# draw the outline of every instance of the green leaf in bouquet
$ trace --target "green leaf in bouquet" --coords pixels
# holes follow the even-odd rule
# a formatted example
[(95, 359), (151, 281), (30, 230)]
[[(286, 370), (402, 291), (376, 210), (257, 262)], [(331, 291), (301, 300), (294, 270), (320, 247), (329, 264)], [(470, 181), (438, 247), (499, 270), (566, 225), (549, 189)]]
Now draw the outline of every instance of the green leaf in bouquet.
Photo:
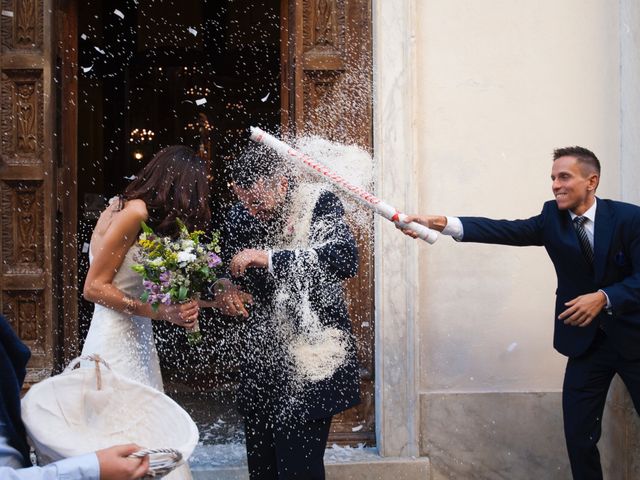
[(188, 230), (185, 224), (178, 218), (176, 218), (176, 223), (178, 226), (180, 233), (185, 235), (188, 236), (189, 234)]
[(143, 221), (141, 223), (141, 227), (143, 232), (148, 235), (153, 235), (154, 233), (152, 229)]
[(202, 333), (198, 330), (199, 331), (195, 331), (187, 332), (187, 341), (189, 346), (196, 346), (201, 343), (202, 339)]
[(148, 291), (144, 291), (141, 295), (140, 298), (143, 302), (147, 303), (149, 298), (149, 293)]
[(179, 291), (178, 297), (179, 301), (184, 301), (187, 297), (188, 293), (188, 289), (184, 286), (180, 286)]
[(143, 275), (145, 272), (145, 268), (143, 265), (139, 264), (135, 264), (131, 266), (131, 268), (132, 270), (141, 275)]

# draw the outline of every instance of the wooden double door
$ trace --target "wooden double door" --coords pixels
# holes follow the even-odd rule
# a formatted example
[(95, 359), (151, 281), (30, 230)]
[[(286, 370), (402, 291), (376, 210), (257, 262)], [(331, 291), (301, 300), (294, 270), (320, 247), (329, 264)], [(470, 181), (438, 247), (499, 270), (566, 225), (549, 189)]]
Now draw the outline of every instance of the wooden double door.
[[(33, 352), (27, 381), (36, 382), (56, 372), (78, 353), (80, 343), (79, 288), (83, 280), (78, 274), (78, 261), (84, 245), (79, 240), (79, 192), (85, 169), (78, 153), (86, 143), (78, 122), (82, 90), (82, 74), (91, 67), (80, 64), (80, 43), (84, 35), (80, 0), (1, 0), (0, 109), (0, 247), (2, 254), (2, 268), (0, 272), (0, 302), (3, 313)], [(275, 0), (278, 7), (279, 37), (279, 129), (286, 135), (318, 134), (334, 140), (357, 144), (372, 152), (371, 0)], [(357, 230), (362, 262), (359, 274), (347, 284), (350, 310), (358, 343), (363, 403), (335, 418), (331, 441), (353, 444), (374, 442), (374, 329), (372, 229)], [(94, 0), (106, 14), (117, 15), (141, 3), (153, 7), (153, 2), (124, 0), (112, 2)], [(202, 11), (224, 2), (201, 0), (199, 7)]]

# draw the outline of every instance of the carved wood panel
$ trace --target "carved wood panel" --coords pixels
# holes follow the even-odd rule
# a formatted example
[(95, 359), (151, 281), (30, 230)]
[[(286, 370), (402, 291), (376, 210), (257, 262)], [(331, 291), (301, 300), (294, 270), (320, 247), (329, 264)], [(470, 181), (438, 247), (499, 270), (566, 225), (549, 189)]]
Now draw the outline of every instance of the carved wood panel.
[(27, 382), (35, 382), (51, 374), (55, 365), (57, 333), (57, 306), (54, 293), (53, 269), (56, 210), (56, 170), (54, 166), (54, 102), (53, 75), (55, 65), (51, 56), (53, 0), (1, 0), (0, 25), (1, 52), (0, 62), (0, 250), (2, 257), (0, 272), (0, 310), (11, 323), (18, 334), (32, 350), (32, 357), (28, 366)]
[(2, 232), (2, 273), (13, 275), (25, 274), (30, 275), (42, 275), (44, 271), (44, 244), (38, 240), (43, 238), (44, 212), (41, 182), (17, 182), (9, 181), (3, 183), (0, 192)]
[(44, 29), (43, 14), (43, 0), (1, 0), (2, 7), (0, 27), (2, 30), (2, 50), (41, 50), (43, 46)]
[(3, 301), (3, 315), (8, 318), (10, 323), (18, 335), (30, 348), (33, 356), (38, 356), (44, 354), (46, 350), (44, 339), (46, 335), (43, 324), (37, 321), (44, 315), (43, 306), (43, 291), (33, 291), (19, 290), (4, 292)]
[(319, 53), (335, 55), (343, 55), (345, 46), (345, 0), (305, 0), (303, 7), (303, 22), (304, 28), (303, 32), (304, 46), (305, 53), (316, 51)]
[(1, 132), (2, 130), (1, 153), (4, 161), (8, 165), (19, 165), (40, 164), (42, 160), (42, 149), (44, 142), (44, 112), (42, 70), (21, 69), (23, 70), (3, 70), (1, 80), (1, 87), (0, 104), (2, 112)]
[[(283, 130), (291, 135), (312, 134), (348, 144), (356, 144), (371, 152), (372, 145), (371, 0), (282, 0), (282, 84)], [(361, 372), (362, 404), (334, 418), (330, 442), (353, 444), (375, 442), (374, 427), (374, 319), (372, 241), (373, 233), (371, 229), (355, 232), (358, 241), (361, 263), (358, 276), (346, 283), (350, 313), (357, 341)]]

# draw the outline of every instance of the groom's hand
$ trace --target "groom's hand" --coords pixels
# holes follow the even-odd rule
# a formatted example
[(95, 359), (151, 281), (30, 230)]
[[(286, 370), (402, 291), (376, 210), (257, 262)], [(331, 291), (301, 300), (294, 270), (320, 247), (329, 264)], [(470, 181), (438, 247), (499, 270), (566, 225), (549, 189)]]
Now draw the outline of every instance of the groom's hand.
[(253, 297), (236, 286), (227, 278), (222, 278), (216, 282), (216, 295), (213, 304), (223, 315), (228, 315), (232, 317), (236, 317), (242, 315), (245, 319), (250, 315), (246, 307), (253, 303)]
[(243, 276), (247, 268), (251, 267), (260, 268), (268, 268), (268, 252), (264, 250), (250, 249), (245, 249), (236, 254), (232, 259), (230, 265), (230, 269), (232, 276), (237, 277)]
[(134, 444), (121, 445), (97, 451), (96, 454), (100, 467), (100, 480), (132, 480), (141, 478), (149, 471), (149, 460), (148, 456), (142, 458), (128, 457), (142, 448)]

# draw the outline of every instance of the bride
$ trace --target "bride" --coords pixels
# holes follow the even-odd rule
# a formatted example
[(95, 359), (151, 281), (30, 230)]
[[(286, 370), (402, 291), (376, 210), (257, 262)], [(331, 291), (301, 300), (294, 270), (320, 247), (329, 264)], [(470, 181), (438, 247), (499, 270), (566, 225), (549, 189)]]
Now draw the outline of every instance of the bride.
[[(114, 371), (162, 391), (163, 387), (157, 352), (154, 343), (151, 320), (164, 320), (185, 328), (193, 327), (199, 312), (198, 302), (194, 301), (178, 305), (161, 305), (155, 312), (150, 305), (139, 300), (142, 289), (142, 278), (130, 268), (136, 262), (137, 240), (143, 220), (159, 235), (173, 236), (178, 234), (176, 218), (180, 218), (190, 230), (207, 228), (211, 213), (208, 204), (209, 190), (205, 162), (192, 150), (183, 146), (170, 146), (157, 153), (120, 196), (113, 198), (98, 220), (91, 238), (89, 252), (90, 265), (83, 291), (84, 297), (96, 305), (82, 352), (83, 355), (98, 353)], [(186, 465), (172, 474), (170, 478), (192, 478)]]

